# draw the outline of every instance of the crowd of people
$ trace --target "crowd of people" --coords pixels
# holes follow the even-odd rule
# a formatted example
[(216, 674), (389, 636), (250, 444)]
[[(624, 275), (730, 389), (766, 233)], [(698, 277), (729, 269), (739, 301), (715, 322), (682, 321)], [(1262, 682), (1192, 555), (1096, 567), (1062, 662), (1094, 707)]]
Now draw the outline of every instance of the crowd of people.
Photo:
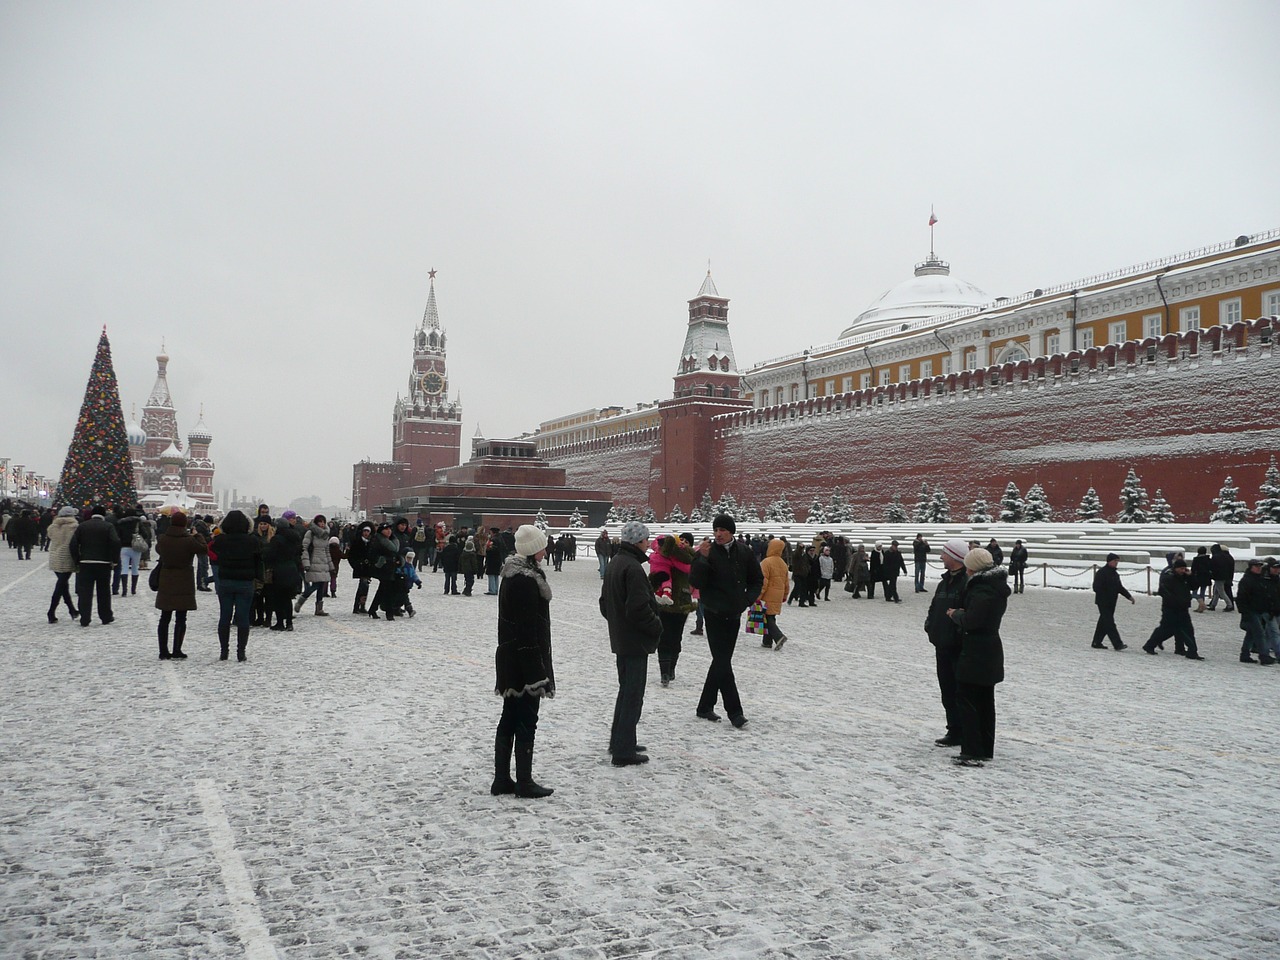
[[(568, 531), (556, 539), (534, 525), (455, 531), (402, 517), (383, 523), (330, 524), (323, 514), (306, 520), (288, 509), (276, 519), (264, 503), (252, 519), (235, 509), (220, 520), (173, 511), (152, 516), (140, 506), (46, 511), (0, 503), (0, 529), (21, 560), (44, 549), (56, 580), (46, 616), (56, 624), (59, 604), (87, 627), (95, 611), (104, 625), (113, 622), (113, 599), (135, 597), (141, 571), (151, 570), (160, 660), (182, 660), (188, 617), (201, 591), (218, 595), (220, 659), (229, 659), (231, 628), (235, 627), (237, 660), (244, 663), (253, 626), (287, 632), (310, 600), (315, 616), (326, 617), (325, 602), (338, 596), (340, 564), (346, 560), (354, 586), (352, 613), (388, 621), (415, 615), (411, 593), (423, 586), (420, 570), (441, 571), (444, 595), (470, 597), (480, 576), (497, 603), (496, 691), (504, 700), (496, 736), (493, 793), (537, 797), (552, 793), (531, 778), (539, 699), (554, 696), (548, 574), (577, 556), (577, 536)], [(608, 750), (616, 767), (647, 763), (647, 748), (635, 742), (651, 655), (657, 655), (662, 686), (674, 683), (688, 618), (695, 615), (693, 635), (705, 637), (712, 658), (693, 714), (719, 723), (718, 705), (739, 730), (748, 724), (731, 663), (744, 621), (765, 647), (780, 651), (788, 639), (778, 622), (785, 608), (828, 602), (833, 581), (854, 599), (874, 599), (878, 586), (886, 602), (901, 603), (896, 582), (909, 571), (898, 541), (868, 546), (825, 531), (795, 544), (784, 537), (740, 535), (731, 516), (716, 517), (711, 536), (696, 543), (693, 533), (652, 537), (645, 523), (627, 522), (613, 539), (603, 527), (594, 543), (601, 583), (600, 607), (616, 662), (618, 690)], [(1004, 550), (994, 536), (987, 544), (951, 538), (940, 551), (943, 572), (930, 602), (923, 629), (935, 650), (936, 670), (946, 727), (937, 745), (961, 748), (953, 760), (964, 767), (982, 766), (994, 756), (996, 687), (1004, 678), (1000, 625), (1010, 596), (1022, 592), (1029, 551), (1017, 540), (1005, 565)], [(1181, 551), (1170, 552), (1159, 578), (1161, 619), (1142, 649), (1155, 656), (1172, 637), (1177, 655), (1203, 661), (1191, 616), (1223, 607), (1240, 615), (1242, 663), (1270, 665), (1280, 660), (1280, 558), (1252, 558), (1235, 591), (1235, 559), (1223, 544), (1201, 547), (1190, 563)], [(1134, 600), (1119, 576), (1119, 556), (1110, 553), (1091, 584), (1099, 614), (1091, 646), (1126, 649), (1114, 619), (1119, 599)], [(911, 544), (915, 592), (928, 593), (925, 576), (932, 548), (921, 533)]]

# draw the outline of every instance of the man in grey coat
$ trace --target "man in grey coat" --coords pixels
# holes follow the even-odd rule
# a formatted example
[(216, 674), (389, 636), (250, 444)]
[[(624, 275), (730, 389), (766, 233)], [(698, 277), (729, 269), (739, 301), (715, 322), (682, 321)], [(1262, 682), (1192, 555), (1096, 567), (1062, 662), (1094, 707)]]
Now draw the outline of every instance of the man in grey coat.
[(648, 528), (637, 520), (623, 525), (618, 551), (611, 559), (605, 571), (600, 600), (600, 612), (607, 618), (611, 649), (616, 658), (619, 684), (610, 739), (613, 766), (627, 766), (647, 763), (649, 759), (644, 747), (636, 744), (636, 728), (641, 714), (647, 675), (647, 656), (656, 652), (662, 628), (654, 592), (644, 571), (649, 534)]

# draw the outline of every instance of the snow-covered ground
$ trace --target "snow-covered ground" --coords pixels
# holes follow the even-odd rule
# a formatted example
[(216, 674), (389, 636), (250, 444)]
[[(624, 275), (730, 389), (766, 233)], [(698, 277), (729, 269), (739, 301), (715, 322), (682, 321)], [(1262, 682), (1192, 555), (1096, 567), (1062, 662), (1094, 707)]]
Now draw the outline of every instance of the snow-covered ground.
[(750, 724), (743, 730), (694, 718), (695, 699), (709, 658), (700, 637), (688, 637), (675, 684), (661, 689), (654, 662), (640, 734), (654, 761), (645, 767), (613, 769), (605, 750), (617, 679), (598, 609), (596, 563), (579, 560), (552, 577), (558, 698), (543, 705), (534, 774), (557, 793), (541, 802), (488, 795), (498, 701), (493, 695), (494, 598), (440, 597), (437, 574), (415, 596), (418, 618), (389, 624), (349, 614), (353, 584), (345, 578), (329, 619), (302, 614), (292, 635), (254, 631), (248, 664), (217, 663), (212, 594), (192, 616), (185, 663), (157, 661), (152, 596), (117, 600), (113, 626), (44, 622), (53, 574), (0, 548), (0, 851), (0, 953), (7, 957), (482, 957), (619, 958), (1275, 957), (1280, 954), (1280, 844), (1275, 831), (1280, 668), (1240, 665), (1237, 617), (1220, 612), (1194, 616), (1206, 662), (1138, 650), (1157, 618), (1158, 601), (1144, 596), (1118, 610), (1129, 651), (1090, 650), (1094, 610), (1087, 593), (1033, 588), (1013, 598), (1004, 628), (1008, 681), (999, 688), (996, 760), (982, 770), (957, 768), (931, 741), (943, 731), (931, 650), (920, 630), (928, 597), (905, 591), (901, 605), (845, 597), (780, 617), (791, 643), (774, 653), (744, 634), (734, 661)]

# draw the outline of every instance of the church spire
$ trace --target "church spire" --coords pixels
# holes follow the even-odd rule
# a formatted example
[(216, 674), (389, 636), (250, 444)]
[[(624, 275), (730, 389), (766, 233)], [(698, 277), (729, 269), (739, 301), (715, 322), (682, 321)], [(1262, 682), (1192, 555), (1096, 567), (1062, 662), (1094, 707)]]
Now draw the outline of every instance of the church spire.
[(170, 359), (166, 353), (163, 339), (161, 351), (156, 358), (158, 366), (157, 376), (147, 403), (146, 407), (172, 408), (172, 401), (167, 379), (167, 364)]

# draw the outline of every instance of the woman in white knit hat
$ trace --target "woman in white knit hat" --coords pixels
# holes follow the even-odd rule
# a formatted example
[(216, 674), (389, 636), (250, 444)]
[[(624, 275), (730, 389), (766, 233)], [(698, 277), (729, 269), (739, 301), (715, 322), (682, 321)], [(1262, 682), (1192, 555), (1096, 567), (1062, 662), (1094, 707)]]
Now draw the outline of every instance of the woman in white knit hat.
[(960, 651), (956, 664), (956, 701), (961, 730), (961, 753), (952, 759), (961, 766), (981, 766), (993, 757), (995, 733), (995, 712), (994, 689), (1004, 679), (1003, 652), (999, 630), (1010, 593), (1006, 568), (995, 563), (990, 552), (982, 548), (974, 548), (967, 553), (964, 560), (967, 576), (959, 605), (946, 612), (960, 629)]
[[(492, 795), (509, 794), (533, 798), (549, 796), (554, 790), (540, 786), (532, 778), (532, 757), (541, 697), (555, 697), (549, 606), (552, 592), (540, 563), (546, 553), (547, 535), (533, 525), (521, 525), (515, 533), (515, 553), (504, 561), (498, 595), (498, 644), (495, 656), (496, 676), (495, 693), (503, 698), (502, 715), (497, 727), (495, 747), (495, 776), (491, 789)], [(516, 779), (512, 781), (510, 770), (513, 746), (516, 757)]]

